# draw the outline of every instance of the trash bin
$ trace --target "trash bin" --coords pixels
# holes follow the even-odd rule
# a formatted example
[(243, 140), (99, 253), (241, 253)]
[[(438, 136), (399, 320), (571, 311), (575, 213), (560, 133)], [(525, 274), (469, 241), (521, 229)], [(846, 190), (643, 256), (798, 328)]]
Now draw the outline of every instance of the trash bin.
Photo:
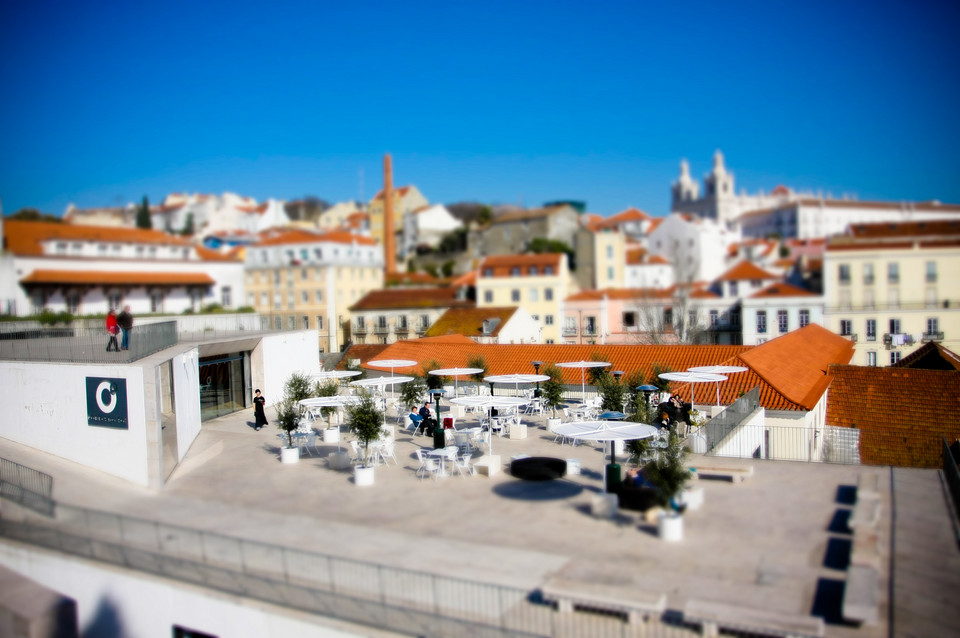
[(618, 491), (622, 481), (621, 476), (621, 468), (619, 464), (611, 463), (606, 466), (606, 492), (614, 492)]
[(434, 430), (433, 439), (433, 443), (434, 449), (440, 449), (446, 447), (446, 434), (443, 428), (438, 426)]

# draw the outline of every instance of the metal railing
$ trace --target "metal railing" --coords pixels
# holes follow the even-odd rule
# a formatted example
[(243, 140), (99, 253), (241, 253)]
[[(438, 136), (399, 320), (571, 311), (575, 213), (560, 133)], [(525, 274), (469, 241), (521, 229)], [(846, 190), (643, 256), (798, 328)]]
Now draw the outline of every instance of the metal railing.
[(0, 536), (68, 554), (327, 617), (417, 636), (541, 637), (562, 635), (619, 638), (626, 636), (689, 636), (697, 634), (674, 614), (653, 617), (641, 625), (627, 624), (625, 617), (614, 613), (561, 613), (541, 599), (539, 591), (463, 579), (264, 543), (160, 522), (58, 504), (56, 520), (29, 515), (0, 518)]
[[(81, 322), (77, 325), (29, 330), (10, 330), (0, 333), (0, 359), (27, 361), (102, 363), (129, 363), (174, 345), (178, 342), (177, 325), (175, 321), (162, 322), (133, 326), (129, 340), (129, 350), (106, 351), (110, 338), (102, 324), (93, 329)], [(117, 335), (117, 343), (121, 343), (121, 336)]]
[(931, 341), (943, 341), (945, 337), (944, 332), (940, 331), (938, 332), (924, 332), (921, 337), (921, 341), (924, 343)]
[(0, 458), (0, 496), (30, 509), (49, 516), (53, 514), (54, 508), (52, 497), (52, 476), (7, 459)]
[[(952, 445), (948, 443), (946, 437), (942, 437), (942, 469), (953, 503), (955, 515), (960, 516), (960, 440), (955, 441)], [(960, 531), (958, 531), (958, 540), (960, 540)]]
[(740, 397), (718, 415), (705, 423), (700, 430), (706, 441), (706, 453), (710, 454), (732, 433), (734, 429), (743, 424), (759, 407), (759, 385)]

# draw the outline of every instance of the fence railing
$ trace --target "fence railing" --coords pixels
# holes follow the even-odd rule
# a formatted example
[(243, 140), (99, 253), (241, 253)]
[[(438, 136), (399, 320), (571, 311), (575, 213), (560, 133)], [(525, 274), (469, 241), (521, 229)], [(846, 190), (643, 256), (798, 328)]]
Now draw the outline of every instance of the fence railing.
[(54, 508), (54, 503), (52, 499), (52, 476), (7, 459), (0, 458), (0, 496), (32, 510), (49, 516), (53, 514)]
[[(954, 441), (951, 445), (944, 436), (942, 453), (943, 473), (946, 480), (953, 503), (955, 513), (960, 516), (960, 440)], [(960, 537), (960, 531), (957, 536)]]
[[(109, 336), (104, 326), (90, 327), (83, 322), (70, 326), (30, 329), (7, 329), (0, 333), (0, 359), (30, 361), (100, 363), (129, 363), (174, 345), (178, 342), (176, 321), (161, 322), (134, 326), (129, 339), (129, 349), (116, 351), (106, 349), (110, 345)], [(122, 339), (119, 334), (117, 340), (118, 347)]]
[(620, 614), (561, 613), (541, 599), (538, 591), (435, 574), (264, 543), (160, 522), (57, 504), (55, 520), (29, 515), (0, 518), (0, 536), (61, 552), (319, 615), (411, 635), (503, 637), (592, 636), (599, 638), (633, 636), (689, 636), (697, 634), (674, 614), (653, 617), (641, 625), (629, 624)]
[(759, 407), (759, 385), (740, 397), (718, 415), (710, 420), (702, 426), (701, 430), (706, 439), (706, 453), (711, 453), (739, 426), (745, 422)]

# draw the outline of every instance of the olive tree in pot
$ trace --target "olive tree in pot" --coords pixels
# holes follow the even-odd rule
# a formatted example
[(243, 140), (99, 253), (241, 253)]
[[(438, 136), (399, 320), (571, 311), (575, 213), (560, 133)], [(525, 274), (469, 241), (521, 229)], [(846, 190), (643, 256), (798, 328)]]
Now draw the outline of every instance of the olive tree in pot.
[(369, 453), (369, 443), (379, 438), (381, 434), (384, 415), (377, 408), (372, 396), (365, 392), (361, 394), (360, 402), (349, 408), (350, 428), (363, 448), (363, 457), (360, 464), (354, 468), (355, 485), (371, 485), (374, 481), (374, 467), (368, 465)]
[(550, 378), (541, 384), (541, 398), (545, 407), (551, 409), (551, 417), (548, 418), (546, 426), (549, 432), (555, 427), (559, 425), (561, 420), (557, 416), (557, 409), (562, 405), (564, 388), (560, 369), (552, 363), (544, 367), (542, 373)]
[(294, 373), (286, 380), (283, 397), (277, 406), (277, 415), (276, 422), (277, 426), (287, 437), (287, 446), (281, 449), (281, 461), (285, 463), (295, 463), (299, 458), (299, 448), (293, 446), (292, 435), (299, 425), (300, 410), (299, 401), (312, 396), (312, 389), (310, 380), (305, 374)]
[[(333, 425), (333, 417), (336, 412), (336, 408), (332, 407), (325, 407), (320, 410), (321, 416), (327, 420), (327, 426), (323, 433), (323, 439), (325, 443), (339, 443), (340, 433), (339, 425)], [(339, 390), (339, 383), (335, 380), (329, 380), (325, 383), (317, 382), (314, 388), (314, 395), (317, 397), (325, 397), (336, 396)]]
[(670, 509), (660, 515), (659, 530), (661, 538), (668, 540), (681, 540), (683, 535), (682, 514), (684, 507), (678, 501), (686, 483), (691, 476), (685, 462), (688, 451), (680, 437), (671, 432), (666, 449), (662, 450), (657, 459), (647, 465), (645, 473), (648, 481), (657, 489), (658, 499), (661, 505)]

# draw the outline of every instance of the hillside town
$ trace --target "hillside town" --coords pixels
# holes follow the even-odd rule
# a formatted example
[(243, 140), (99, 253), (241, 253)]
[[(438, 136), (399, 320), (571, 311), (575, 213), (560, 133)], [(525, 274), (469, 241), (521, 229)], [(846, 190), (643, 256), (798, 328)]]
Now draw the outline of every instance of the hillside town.
[[(658, 636), (725, 635), (881, 637), (891, 635), (948, 635), (960, 619), (952, 594), (960, 564), (955, 531), (960, 494), (960, 203), (867, 201), (775, 185), (767, 192), (740, 192), (720, 150), (700, 183), (683, 159), (665, 212), (629, 208), (606, 217), (589, 212), (589, 202), (559, 199), (534, 207), (432, 201), (414, 183), (394, 187), (392, 157), (384, 155), (382, 188), (369, 201), (257, 200), (238, 194), (172, 193), (156, 204), (65, 210), (60, 218), (25, 209), (2, 218), (0, 380), (15, 398), (0, 430), (0, 577), (36, 604), (16, 617), (32, 627), (57, 627), (57, 636), (174, 635)], [(0, 610), (17, 607), (0, 594)]]

